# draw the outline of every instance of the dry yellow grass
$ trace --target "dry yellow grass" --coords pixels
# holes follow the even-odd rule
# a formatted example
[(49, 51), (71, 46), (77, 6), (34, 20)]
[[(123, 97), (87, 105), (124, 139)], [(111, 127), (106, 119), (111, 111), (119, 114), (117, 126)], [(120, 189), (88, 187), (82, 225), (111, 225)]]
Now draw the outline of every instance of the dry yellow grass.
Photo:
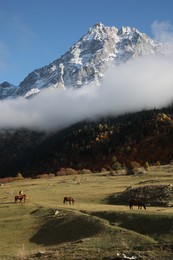
[[(122, 213), (125, 218), (136, 216), (140, 217), (140, 222), (144, 217), (154, 217), (173, 216), (173, 208), (148, 207), (146, 211), (138, 211), (137, 208), (132, 211), (129, 210), (128, 205), (112, 205), (108, 204), (108, 197), (114, 193), (124, 191), (129, 185), (134, 187), (142, 185), (140, 183), (173, 184), (173, 166), (151, 168), (145, 175), (139, 176), (110, 176), (109, 173), (101, 173), (86, 175), (64, 176), (52, 177), (36, 179), (25, 179), (12, 182), (0, 186), (0, 225), (2, 238), (0, 244), (0, 259), (20, 255), (27, 255), (46, 248), (48, 252), (48, 248), (58, 246), (52, 253), (56, 251), (56, 256), (60, 251), (59, 259), (70, 259), (70, 258), (63, 258), (64, 252), (63, 242), (70, 243), (67, 238), (66, 230), (72, 228), (71, 235), (76, 240), (85, 238), (83, 231), (85, 225), (92, 230), (100, 230), (94, 233), (86, 235), (91, 239), (85, 241), (82, 246), (71, 244), (70, 246), (77, 251), (79, 255), (86, 251), (90, 252), (89, 248), (94, 244), (93, 255), (98, 256), (99, 252), (105, 251), (105, 256), (114, 255), (117, 251), (110, 241), (113, 237), (115, 240), (122, 234), (123, 243), (118, 246), (122, 249), (124, 244), (124, 250), (129, 250), (130, 240), (134, 242), (140, 235), (141, 243), (139, 247), (151, 244), (153, 246), (154, 241), (152, 236), (141, 236), (140, 232), (138, 234), (128, 230), (122, 231), (120, 227), (113, 226), (109, 225), (109, 214), (105, 215), (101, 213), (104, 212), (114, 214)], [(19, 190), (23, 190), (29, 197), (29, 203), (14, 203), (14, 196), (18, 194)], [(73, 196), (75, 200), (75, 205), (63, 204), (63, 196)], [(57, 240), (56, 234), (62, 235), (59, 231), (62, 224), (65, 220), (70, 222), (63, 224), (63, 240)], [(75, 233), (74, 223), (83, 223), (78, 227), (82, 232)], [(93, 216), (98, 212), (104, 218), (100, 218), (98, 223)], [(51, 238), (51, 231), (55, 226), (55, 237)], [(168, 243), (170, 238), (172, 230), (168, 231)], [(60, 215), (56, 216), (53, 214), (59, 209)], [(102, 222), (106, 217), (108, 222)], [(75, 254), (70, 257), (75, 260)], [(69, 215), (73, 215), (71, 220)], [(83, 215), (81, 212), (88, 213)], [(61, 218), (62, 223), (59, 222)]]

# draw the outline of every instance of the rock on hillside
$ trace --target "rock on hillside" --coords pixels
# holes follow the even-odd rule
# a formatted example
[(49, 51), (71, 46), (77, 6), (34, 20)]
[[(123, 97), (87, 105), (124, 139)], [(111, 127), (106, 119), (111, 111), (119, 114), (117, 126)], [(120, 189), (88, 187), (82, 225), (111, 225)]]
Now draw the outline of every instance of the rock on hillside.
[(119, 194), (114, 194), (113, 199), (116, 202), (122, 202), (127, 204), (130, 198), (140, 198), (149, 206), (173, 206), (173, 185), (148, 185), (146, 186), (138, 187), (132, 188), (134, 187), (127, 188), (126, 190)]
[(7, 82), (2, 82), (4, 83), (0, 84), (0, 99), (4, 99), (8, 97), (15, 97), (16, 95), (16, 93), (17, 87)]

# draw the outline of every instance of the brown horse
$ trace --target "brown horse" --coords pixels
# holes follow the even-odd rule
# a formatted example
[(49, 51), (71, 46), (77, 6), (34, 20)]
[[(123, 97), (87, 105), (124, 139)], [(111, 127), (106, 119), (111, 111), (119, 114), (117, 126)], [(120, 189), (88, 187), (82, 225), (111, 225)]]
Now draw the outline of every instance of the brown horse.
[(16, 195), (15, 198), (15, 202), (21, 201), (20, 202), (23, 200), (23, 195)]
[(146, 208), (146, 206), (144, 202), (140, 199), (130, 199), (129, 202), (129, 208), (132, 209), (133, 209), (133, 208), (134, 205), (138, 206), (138, 209), (142, 209), (142, 206), (145, 210)]
[(24, 202), (28, 202), (28, 196), (24, 194), (25, 195), (16, 195), (15, 198), (15, 203), (19, 201), (21, 202), (24, 198)]
[(67, 204), (68, 201), (70, 205), (73, 204), (74, 206), (74, 202), (75, 202), (73, 198), (74, 197), (64, 197), (63, 203), (66, 204)]

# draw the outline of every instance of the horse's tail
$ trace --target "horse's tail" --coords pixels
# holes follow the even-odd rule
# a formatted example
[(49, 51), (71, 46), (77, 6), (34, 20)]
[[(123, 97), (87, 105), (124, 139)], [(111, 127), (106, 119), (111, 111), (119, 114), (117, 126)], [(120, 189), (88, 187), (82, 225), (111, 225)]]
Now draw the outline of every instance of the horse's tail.
[(64, 197), (63, 201), (64, 205), (66, 201), (66, 197)]

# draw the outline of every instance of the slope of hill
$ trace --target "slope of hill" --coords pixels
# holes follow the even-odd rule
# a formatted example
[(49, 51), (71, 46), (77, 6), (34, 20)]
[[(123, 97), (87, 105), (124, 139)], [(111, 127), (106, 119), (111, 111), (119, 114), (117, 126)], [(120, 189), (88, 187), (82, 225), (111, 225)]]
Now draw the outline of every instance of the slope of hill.
[[(173, 180), (173, 166), (168, 165), (164, 167), (152, 167), (147, 174), (139, 176), (111, 176), (108, 172), (84, 175), (49, 177), (33, 179), (27, 178), (2, 185), (0, 188), (0, 196), (1, 200), (0, 207), (1, 212), (0, 216), (1, 230), (0, 251), (0, 259), (6, 260), (33, 259), (70, 260), (84, 259), (91, 260), (95, 259), (104, 260), (118, 259), (155, 260), (173, 260), (173, 255), (172, 235), (173, 227), (173, 207), (156, 206), (148, 205), (148, 195), (146, 199), (147, 205), (147, 210), (138, 210), (136, 205), (132, 211), (128, 206), (128, 200), (123, 204), (111, 202), (109, 197), (116, 194), (123, 194), (129, 185), (133, 185), (137, 189), (153, 184), (157, 187), (160, 183), (170, 186)], [(15, 203), (14, 196), (22, 189), (25, 194), (25, 191), (29, 199), (28, 203), (21, 202)], [(74, 197), (75, 201), (75, 205), (63, 204), (63, 199), (64, 195), (70, 195)], [(159, 193), (159, 197), (164, 193)]]

